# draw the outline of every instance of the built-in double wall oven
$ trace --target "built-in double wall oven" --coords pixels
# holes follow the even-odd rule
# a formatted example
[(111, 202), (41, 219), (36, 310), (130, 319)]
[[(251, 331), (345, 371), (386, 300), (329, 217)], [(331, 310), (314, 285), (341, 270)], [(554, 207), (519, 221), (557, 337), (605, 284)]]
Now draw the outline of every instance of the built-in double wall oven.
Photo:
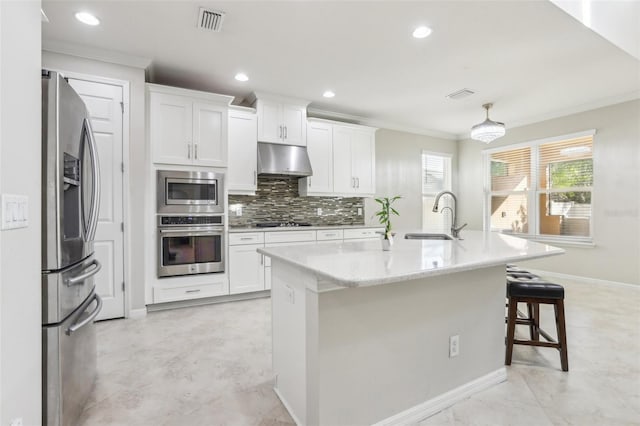
[(216, 172), (174, 171), (158, 170), (157, 175), (157, 194), (158, 278), (194, 274), (224, 272), (225, 259), (224, 250), (225, 227), (224, 220), (224, 174)]

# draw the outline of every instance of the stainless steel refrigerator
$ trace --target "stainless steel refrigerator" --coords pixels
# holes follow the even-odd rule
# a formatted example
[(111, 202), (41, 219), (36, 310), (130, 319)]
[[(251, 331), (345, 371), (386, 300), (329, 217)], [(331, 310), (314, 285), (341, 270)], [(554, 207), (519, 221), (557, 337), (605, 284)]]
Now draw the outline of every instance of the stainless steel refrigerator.
[(43, 69), (42, 76), (42, 303), (43, 325), (42, 343), (43, 353), (43, 425), (54, 426), (72, 425), (76, 423), (94, 383), (96, 374), (96, 340), (93, 322), (102, 307), (102, 302), (95, 290), (95, 277), (101, 266), (94, 256), (93, 242), (97, 226), (100, 194), (100, 180), (97, 148), (85, 104), (61, 74)]

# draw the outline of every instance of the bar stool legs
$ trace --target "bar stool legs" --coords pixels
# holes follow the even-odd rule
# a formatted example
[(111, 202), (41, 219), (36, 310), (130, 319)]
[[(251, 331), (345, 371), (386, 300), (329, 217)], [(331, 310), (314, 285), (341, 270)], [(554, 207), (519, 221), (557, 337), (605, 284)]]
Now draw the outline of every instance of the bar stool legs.
[(568, 355), (567, 351), (566, 330), (564, 308), (564, 304), (561, 298), (554, 306), (556, 321), (558, 339), (561, 362), (561, 366), (563, 371), (568, 371)]
[[(507, 336), (506, 341), (505, 364), (510, 366), (512, 361), (513, 345), (516, 344), (534, 346), (550, 347), (558, 349), (560, 353), (561, 366), (563, 371), (568, 371), (568, 360), (565, 319), (563, 299), (556, 298), (520, 297), (511, 295), (509, 298), (509, 303), (507, 321)], [(554, 306), (555, 318), (558, 340), (556, 341), (548, 334), (539, 327), (539, 304), (551, 304)], [(523, 340), (515, 339), (515, 328), (516, 324), (528, 325), (530, 333), (531, 340)], [(517, 306), (519, 302), (527, 303), (529, 315), (529, 318), (518, 318), (517, 311)], [(545, 341), (540, 341), (540, 336), (544, 337)]]

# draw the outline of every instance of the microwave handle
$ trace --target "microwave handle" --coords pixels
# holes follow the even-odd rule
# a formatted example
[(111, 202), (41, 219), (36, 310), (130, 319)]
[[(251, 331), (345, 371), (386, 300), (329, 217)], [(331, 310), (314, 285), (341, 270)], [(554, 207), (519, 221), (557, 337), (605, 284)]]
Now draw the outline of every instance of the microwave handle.
[(91, 161), (91, 168), (93, 173), (92, 186), (92, 192), (90, 208), (90, 220), (87, 235), (87, 240), (92, 241), (94, 240), (99, 218), (100, 192), (100, 169), (96, 143), (90, 121), (88, 118), (84, 118), (85, 131), (89, 141), (89, 150)]

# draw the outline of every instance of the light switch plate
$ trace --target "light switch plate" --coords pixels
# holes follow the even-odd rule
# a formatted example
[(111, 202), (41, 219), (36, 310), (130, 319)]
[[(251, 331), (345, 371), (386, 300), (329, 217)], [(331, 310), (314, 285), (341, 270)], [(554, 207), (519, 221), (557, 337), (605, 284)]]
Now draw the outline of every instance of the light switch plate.
[(28, 209), (28, 197), (23, 195), (2, 194), (1, 229), (5, 230), (29, 227), (28, 218), (29, 214)]

